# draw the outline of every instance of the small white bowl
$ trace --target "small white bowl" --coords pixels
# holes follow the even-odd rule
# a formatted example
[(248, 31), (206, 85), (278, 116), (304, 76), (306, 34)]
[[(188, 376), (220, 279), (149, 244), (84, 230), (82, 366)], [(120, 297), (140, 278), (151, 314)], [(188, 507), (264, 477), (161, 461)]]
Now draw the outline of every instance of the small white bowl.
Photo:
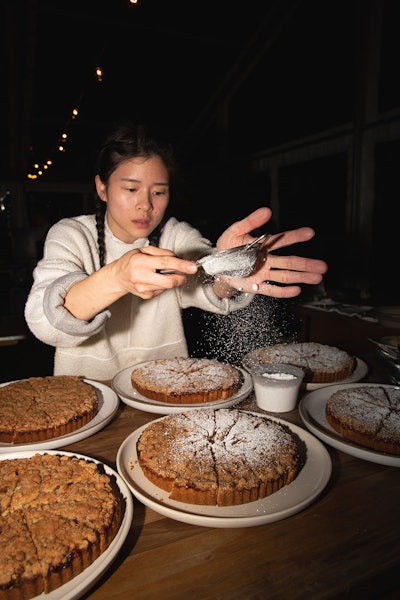
[(254, 367), (251, 372), (253, 381), (255, 397), (257, 406), (263, 410), (270, 412), (282, 413), (296, 409), (299, 391), (304, 377), (304, 371), (300, 368), (293, 365), (283, 364), (262, 364)]

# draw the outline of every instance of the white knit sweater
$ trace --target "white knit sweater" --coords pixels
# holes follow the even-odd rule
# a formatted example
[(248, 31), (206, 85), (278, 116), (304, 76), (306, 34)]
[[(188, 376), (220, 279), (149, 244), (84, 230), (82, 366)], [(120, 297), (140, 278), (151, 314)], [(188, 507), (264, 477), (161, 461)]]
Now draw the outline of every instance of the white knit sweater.
[[(94, 214), (62, 219), (49, 230), (45, 243), (43, 257), (38, 263), (33, 273), (34, 281), (25, 306), (25, 319), (32, 333), (42, 342), (56, 347), (54, 369), (54, 374), (79, 375), (95, 380), (111, 380), (118, 371), (142, 361), (160, 358), (171, 358), (188, 354), (182, 319), (182, 308), (194, 307), (220, 314), (225, 314), (248, 305), (254, 296), (240, 293), (231, 299), (219, 299), (213, 292), (211, 285), (203, 281), (201, 273), (188, 277), (187, 285), (166, 291), (151, 300), (143, 300), (131, 294), (127, 294), (99, 314), (89, 322), (74, 318), (64, 307), (64, 299), (68, 291), (74, 284), (100, 268), (97, 243), (97, 233)], [(181, 258), (194, 259), (210, 251), (211, 243), (201, 236), (200, 232), (188, 224), (172, 218), (165, 225), (160, 241), (160, 247), (172, 250)], [(132, 249), (146, 246), (150, 243), (146, 237), (129, 245), (119, 240), (106, 227), (105, 238), (107, 264)]]

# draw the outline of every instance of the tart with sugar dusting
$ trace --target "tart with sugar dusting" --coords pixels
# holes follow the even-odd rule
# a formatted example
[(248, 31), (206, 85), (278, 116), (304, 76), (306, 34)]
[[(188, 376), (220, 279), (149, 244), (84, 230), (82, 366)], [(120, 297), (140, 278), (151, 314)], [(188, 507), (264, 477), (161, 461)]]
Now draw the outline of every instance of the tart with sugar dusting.
[(214, 359), (177, 357), (170, 359), (160, 359), (144, 363), (134, 368), (131, 375), (131, 381), (134, 388), (145, 397), (161, 402), (177, 404), (197, 404), (226, 399), (234, 395), (239, 389), (243, 382), (243, 376), (238, 368)]
[(193, 409), (185, 412), (166, 416), (147, 425), (137, 442), (138, 463), (147, 479), (160, 488), (168, 492), (170, 499), (193, 504), (228, 506), (243, 504), (264, 498), (292, 482), (300, 471), (301, 463), (298, 443), (288, 426), (263, 416), (234, 409)]
[(400, 391), (399, 387), (381, 386), (367, 386), (354, 387), (336, 391), (328, 399), (325, 410), (326, 419), (333, 429), (349, 440), (377, 451), (400, 455)]
[(35, 453), (31, 458), (0, 459), (0, 560), (0, 600), (28, 600), (33, 597), (51, 592), (67, 582), (80, 573), (107, 549), (120, 527), (125, 513), (125, 502), (114, 476), (106, 473), (103, 465), (81, 457)]
[(255, 366), (261, 364), (280, 363), (293, 365), (302, 368), (305, 374), (304, 379), (304, 383), (328, 383), (342, 380), (351, 376), (355, 370), (356, 364), (355, 358), (345, 351), (337, 347), (313, 342), (300, 342), (296, 343), (282, 343), (264, 347), (253, 351), (249, 353), (244, 357), (243, 362), (244, 366), (250, 370)]
[(0, 387), (0, 442), (18, 444), (39, 442), (71, 433), (82, 427), (97, 415), (99, 407), (99, 402), (96, 388), (79, 377), (75, 376), (47, 376), (45, 377), (35, 377), (10, 383)]

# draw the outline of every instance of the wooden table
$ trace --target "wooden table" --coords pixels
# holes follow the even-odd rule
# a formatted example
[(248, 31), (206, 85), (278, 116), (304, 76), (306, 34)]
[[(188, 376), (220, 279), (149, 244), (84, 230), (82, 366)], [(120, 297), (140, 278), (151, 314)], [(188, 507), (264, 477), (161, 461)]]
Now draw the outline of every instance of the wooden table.
[[(104, 575), (83, 598), (94, 600), (124, 599), (145, 600), (194, 600), (327, 599), (338, 598), (373, 599), (398, 598), (400, 587), (400, 471), (395, 467), (384, 466), (356, 458), (327, 446), (332, 462), (332, 474), (330, 482), (317, 500), (303, 511), (283, 520), (258, 526), (231, 529), (204, 527), (184, 523), (160, 515), (134, 499), (134, 518), (128, 537), (115, 561)], [(96, 458), (114, 468), (118, 447), (132, 431), (160, 415), (143, 412), (121, 403), (117, 415), (105, 429), (86, 439), (62, 448)], [(357, 355), (367, 361), (371, 368), (366, 380), (383, 383), (385, 375), (376, 359), (375, 349), (365, 344), (363, 348), (357, 346)], [(301, 426), (298, 410), (280, 416)], [(251, 409), (254, 401), (252, 395), (239, 406)]]

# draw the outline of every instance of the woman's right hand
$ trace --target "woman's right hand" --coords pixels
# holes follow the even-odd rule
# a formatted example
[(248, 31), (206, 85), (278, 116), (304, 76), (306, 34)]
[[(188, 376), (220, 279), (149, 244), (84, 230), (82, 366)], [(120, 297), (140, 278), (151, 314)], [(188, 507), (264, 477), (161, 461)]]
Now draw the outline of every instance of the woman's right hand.
[(198, 266), (195, 262), (178, 258), (172, 251), (152, 246), (148, 246), (143, 248), (130, 251), (113, 263), (115, 275), (119, 280), (125, 293), (129, 292), (143, 299), (149, 299), (158, 295), (164, 291), (185, 284), (188, 275), (194, 274), (198, 271)]
[[(107, 308), (117, 300), (128, 293), (132, 294), (146, 300), (159, 295), (166, 290), (183, 285), (186, 281), (188, 275), (197, 273), (198, 267), (195, 262), (178, 258), (172, 251), (152, 246), (131, 250), (115, 261), (103, 267), (72, 287), (67, 294), (64, 303), (66, 309), (77, 318), (88, 321)], [(161, 270), (173, 271), (166, 274), (157, 272)]]

